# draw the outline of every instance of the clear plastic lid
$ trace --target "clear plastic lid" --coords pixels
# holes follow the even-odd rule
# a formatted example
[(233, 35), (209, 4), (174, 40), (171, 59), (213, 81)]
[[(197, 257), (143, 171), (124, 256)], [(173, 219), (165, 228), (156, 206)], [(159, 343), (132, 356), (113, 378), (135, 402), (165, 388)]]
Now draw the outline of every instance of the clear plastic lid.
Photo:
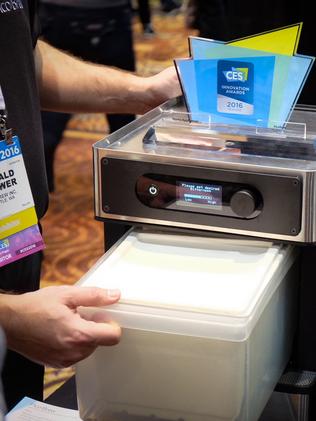
[[(239, 336), (238, 329), (244, 325), (242, 336), (249, 330), (249, 322), (254, 320), (254, 316), (260, 313), (272, 291), (278, 286), (282, 278), (280, 274), (288, 263), (291, 248), (260, 241), (223, 239), (169, 234), (131, 232), (110, 255), (105, 255), (98, 263), (81, 281), (81, 285), (108, 288), (118, 288), (122, 291), (120, 303), (111, 307), (110, 311), (115, 313), (120, 323), (126, 327), (163, 331), (201, 336), (217, 335), (232, 336), (231, 328)], [(201, 325), (196, 331), (197, 324)]]
[(264, 122), (258, 120), (258, 126), (243, 126), (231, 124), (222, 124), (213, 122), (211, 115), (204, 115), (202, 120), (200, 114), (186, 112), (182, 102), (179, 98), (176, 102), (172, 100), (160, 107), (153, 110), (140, 118), (95, 144), (94, 149), (100, 152), (106, 148), (106, 155), (123, 159), (148, 159), (161, 162), (201, 162), (205, 165), (212, 165), (213, 161), (227, 162), (230, 166), (242, 163), (248, 164), (307, 170), (316, 168), (316, 123), (314, 107), (298, 106), (291, 115), (291, 120), (279, 126), (277, 121), (274, 128), (265, 127)]

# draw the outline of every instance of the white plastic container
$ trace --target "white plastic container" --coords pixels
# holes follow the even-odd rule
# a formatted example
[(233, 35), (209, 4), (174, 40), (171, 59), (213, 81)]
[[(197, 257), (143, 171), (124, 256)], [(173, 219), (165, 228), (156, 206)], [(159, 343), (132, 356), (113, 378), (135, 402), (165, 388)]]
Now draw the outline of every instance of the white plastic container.
[(135, 420), (134, 416), (154, 416), (160, 419), (194, 421), (221, 421), (228, 420), (253, 421), (258, 419), (289, 359), (294, 329), (296, 275), (294, 269), (295, 253), (293, 248), (265, 242), (227, 240), (169, 234), (157, 234), (132, 232), (112, 251), (104, 256), (80, 282), (81, 286), (95, 286), (121, 289), (122, 295), (120, 303), (104, 309), (89, 309), (86, 313), (91, 316), (97, 311), (106, 320), (117, 320), (124, 329), (120, 345), (112, 347), (100, 347), (87, 359), (76, 365), (77, 392), (80, 415), (83, 420), (103, 421), (108, 420)]

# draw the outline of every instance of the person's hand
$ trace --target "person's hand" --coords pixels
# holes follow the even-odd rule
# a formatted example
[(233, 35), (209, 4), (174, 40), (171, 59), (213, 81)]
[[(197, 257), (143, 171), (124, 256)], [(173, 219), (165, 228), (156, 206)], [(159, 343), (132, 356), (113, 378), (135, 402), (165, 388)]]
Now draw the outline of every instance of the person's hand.
[(113, 345), (119, 342), (121, 334), (121, 328), (114, 322), (102, 323), (84, 319), (78, 312), (78, 307), (82, 306), (87, 307), (105, 306), (117, 302), (120, 297), (119, 291), (105, 290), (97, 288), (69, 286), (58, 286), (44, 288), (34, 292), (17, 295), (1, 295), (0, 304), (0, 323), (3, 327), (7, 337), (8, 347), (36, 362), (56, 367), (67, 367), (87, 357), (100, 345)]
[(159, 73), (155, 75), (146, 78), (142, 78), (140, 90), (142, 89), (143, 95), (139, 96), (143, 99), (138, 106), (143, 106), (143, 110), (140, 110), (139, 114), (142, 114), (146, 112), (163, 103), (169, 99), (174, 98), (182, 94), (181, 88), (179, 82), (176, 70), (174, 66), (172, 66), (165, 69)]

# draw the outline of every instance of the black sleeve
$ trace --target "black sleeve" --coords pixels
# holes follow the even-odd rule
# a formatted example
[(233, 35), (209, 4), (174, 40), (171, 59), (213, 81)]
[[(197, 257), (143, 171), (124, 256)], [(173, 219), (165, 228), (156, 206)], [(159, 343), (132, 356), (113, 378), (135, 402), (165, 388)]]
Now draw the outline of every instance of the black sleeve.
[(38, 0), (28, 0), (28, 9), (29, 13), (30, 25), (31, 30), (33, 47), (35, 47), (38, 38), (40, 34), (40, 23), (38, 11)]

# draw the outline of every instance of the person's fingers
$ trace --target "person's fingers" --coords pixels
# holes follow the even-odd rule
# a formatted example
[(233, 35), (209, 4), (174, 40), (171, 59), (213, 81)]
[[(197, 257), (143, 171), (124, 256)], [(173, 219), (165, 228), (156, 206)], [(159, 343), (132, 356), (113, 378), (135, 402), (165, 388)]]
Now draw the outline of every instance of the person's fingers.
[(180, 85), (179, 80), (175, 66), (169, 66), (160, 73), (160, 75), (163, 79), (164, 80), (169, 80), (169, 96), (171, 97), (175, 97), (181, 95), (182, 91)]
[[(90, 346), (93, 344), (95, 347), (100, 345), (103, 346), (115, 345), (120, 341), (121, 335), (121, 328), (116, 322), (112, 321), (105, 323), (97, 323), (93, 321), (89, 321), (82, 319), (73, 327), (79, 329), (76, 331), (81, 332), (81, 337), (82, 345), (86, 344)], [(78, 338), (76, 334), (77, 340)]]
[(107, 310), (105, 312), (103, 308), (95, 308), (80, 307), (79, 310), (80, 317), (88, 321), (92, 321), (98, 323), (107, 323), (112, 321), (112, 317)]
[(112, 304), (118, 301), (120, 297), (120, 291), (116, 289), (104, 289), (93, 287), (72, 287), (65, 292), (64, 299), (64, 303), (68, 306), (72, 308), (76, 308), (80, 306), (103, 306), (107, 305)]

